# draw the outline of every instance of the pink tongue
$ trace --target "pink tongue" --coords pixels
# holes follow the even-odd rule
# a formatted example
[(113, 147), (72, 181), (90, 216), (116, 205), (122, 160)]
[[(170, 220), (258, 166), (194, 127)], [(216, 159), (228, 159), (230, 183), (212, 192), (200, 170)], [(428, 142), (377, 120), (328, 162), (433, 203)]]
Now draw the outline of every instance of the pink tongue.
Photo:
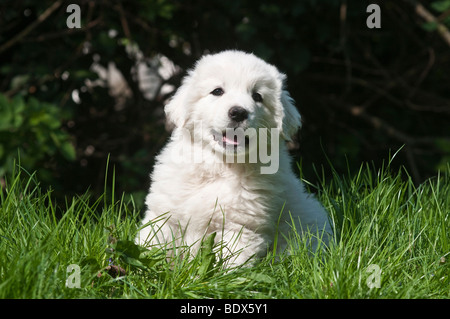
[(223, 135), (222, 141), (227, 144), (238, 145), (239, 143), (233, 139), (233, 140), (228, 139), (226, 136), (227, 135)]

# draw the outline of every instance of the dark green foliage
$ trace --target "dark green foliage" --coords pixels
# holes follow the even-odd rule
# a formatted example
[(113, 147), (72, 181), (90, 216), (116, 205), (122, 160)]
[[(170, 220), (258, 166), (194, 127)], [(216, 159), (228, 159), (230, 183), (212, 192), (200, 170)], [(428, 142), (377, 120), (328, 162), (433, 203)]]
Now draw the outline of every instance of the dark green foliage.
[(51, 165), (51, 158), (58, 158), (62, 161), (74, 161), (76, 158), (75, 150), (71, 142), (69, 134), (65, 131), (61, 130), (61, 121), (64, 117), (60, 109), (55, 105), (48, 103), (38, 101), (35, 97), (30, 97), (26, 102), (19, 94), (10, 100), (0, 93), (0, 177), (11, 172), (13, 168), (13, 164), (18, 155), (22, 159), (21, 163), (25, 167), (36, 169), (40, 168), (38, 173), (40, 178), (47, 183), (54, 181), (48, 166)]

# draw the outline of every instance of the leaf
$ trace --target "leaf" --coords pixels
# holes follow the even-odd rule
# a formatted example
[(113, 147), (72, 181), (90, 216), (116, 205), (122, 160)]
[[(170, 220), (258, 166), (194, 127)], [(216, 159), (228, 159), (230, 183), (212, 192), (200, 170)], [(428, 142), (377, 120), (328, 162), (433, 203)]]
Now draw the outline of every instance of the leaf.
[(150, 250), (138, 245), (131, 241), (127, 240), (119, 240), (116, 244), (114, 249), (114, 253), (123, 260), (126, 264), (137, 267), (142, 269), (149, 268), (153, 267), (157, 262), (164, 260), (165, 256), (160, 249), (154, 248)]
[(145, 249), (145, 251), (140, 254), (139, 259), (145, 266), (149, 268), (153, 267), (160, 262), (165, 260), (166, 256), (166, 255), (162, 249), (154, 247), (155, 248), (149, 249)]
[(276, 280), (272, 277), (271, 277), (268, 275), (260, 273), (255, 273), (251, 272), (247, 277), (247, 278), (255, 281), (269, 284), (273, 284), (275, 281)]
[(435, 140), (435, 144), (438, 149), (439, 149), (444, 153), (450, 153), (450, 141), (449, 139), (441, 138), (436, 138)]
[(210, 235), (204, 240), (202, 242), (201, 249), (200, 247), (199, 254), (200, 262), (200, 266), (198, 270), (198, 274), (201, 276), (205, 276), (209, 274), (209, 273), (213, 268), (215, 261), (215, 254), (213, 250), (215, 241), (216, 234), (215, 232)]
[(74, 161), (76, 158), (76, 152), (74, 147), (71, 143), (67, 141), (62, 144), (60, 149), (59, 149), (64, 158), (70, 161)]
[(19, 96), (17, 96), (12, 99), (13, 114), (14, 113), (13, 125), (14, 127), (19, 128), (22, 124), (24, 122), (24, 118), (25, 104), (24, 100)]
[(232, 284), (239, 285), (245, 284), (254, 281), (262, 283), (270, 284), (274, 284), (275, 281), (276, 280), (268, 275), (260, 273), (256, 273), (250, 272), (249, 274), (244, 277), (238, 277), (235, 279), (233, 279)]
[(442, 1), (436, 1), (431, 4), (431, 7), (435, 10), (439, 12), (444, 12), (450, 9), (450, 0), (444, 0)]
[(7, 109), (1, 109), (0, 112), (0, 131), (6, 131), (11, 128), (11, 124), (13, 116), (12, 116), (11, 112)]
[(118, 240), (115, 246), (115, 251), (123, 255), (138, 259), (141, 252), (140, 247), (133, 242), (128, 240)]
[(435, 31), (437, 29), (438, 25), (438, 23), (436, 22), (425, 22), (427, 23), (423, 23), (422, 26), (423, 29), (429, 32)]
[(139, 259), (140, 252), (138, 246), (134, 243), (132, 241), (124, 240), (119, 240), (116, 244), (114, 250), (115, 255), (121, 259), (126, 264), (140, 268), (145, 268), (145, 266)]
[(0, 130), (15, 130), (20, 128), (24, 121), (24, 115), (25, 105), (24, 100), (19, 96), (15, 96), (11, 101), (5, 96), (0, 94)]

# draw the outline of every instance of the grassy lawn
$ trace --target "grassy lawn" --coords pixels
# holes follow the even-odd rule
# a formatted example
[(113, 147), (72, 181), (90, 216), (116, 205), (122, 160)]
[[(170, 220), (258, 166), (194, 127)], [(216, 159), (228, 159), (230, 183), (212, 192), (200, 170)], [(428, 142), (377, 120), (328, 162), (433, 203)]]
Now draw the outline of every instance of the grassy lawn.
[(0, 224), (0, 298), (449, 298), (450, 232), (450, 166), (438, 176), (416, 188), (406, 172), (390, 172), (387, 168), (378, 171), (363, 165), (357, 175), (351, 177), (338, 175), (320, 187), (319, 197), (336, 225), (336, 245), (310, 253), (302, 240), (292, 237), (290, 253), (274, 258), (272, 254), (252, 265), (228, 271), (222, 269), (222, 260), (214, 253), (221, 249), (220, 245), (213, 245), (210, 237), (205, 239), (201, 253), (192, 258), (174, 258), (169, 262), (165, 259), (166, 250), (147, 250), (134, 244), (133, 239), (137, 231), (139, 214), (132, 201), (110, 194), (96, 200), (85, 196), (68, 199), (64, 208), (58, 210), (52, 202), (51, 193), (42, 191), (33, 177), (21, 170), (8, 179), (1, 193)]

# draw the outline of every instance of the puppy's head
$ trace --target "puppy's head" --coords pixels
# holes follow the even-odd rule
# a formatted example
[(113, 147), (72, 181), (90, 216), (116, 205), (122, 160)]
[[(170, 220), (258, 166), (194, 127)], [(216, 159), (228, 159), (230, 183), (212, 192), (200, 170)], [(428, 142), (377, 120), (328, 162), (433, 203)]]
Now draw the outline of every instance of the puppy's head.
[[(249, 139), (255, 138), (260, 128), (272, 129), (276, 128), (281, 139), (288, 140), (295, 134), (301, 125), (300, 116), (288, 92), (284, 89), (285, 75), (279, 72), (276, 68), (253, 55), (238, 51), (224, 51), (218, 54), (208, 55), (201, 58), (183, 80), (182, 84), (165, 108), (166, 115), (177, 127), (189, 129), (205, 145), (209, 145), (216, 151), (224, 153), (239, 153), (248, 151)], [(239, 130), (245, 134), (233, 134)]]

